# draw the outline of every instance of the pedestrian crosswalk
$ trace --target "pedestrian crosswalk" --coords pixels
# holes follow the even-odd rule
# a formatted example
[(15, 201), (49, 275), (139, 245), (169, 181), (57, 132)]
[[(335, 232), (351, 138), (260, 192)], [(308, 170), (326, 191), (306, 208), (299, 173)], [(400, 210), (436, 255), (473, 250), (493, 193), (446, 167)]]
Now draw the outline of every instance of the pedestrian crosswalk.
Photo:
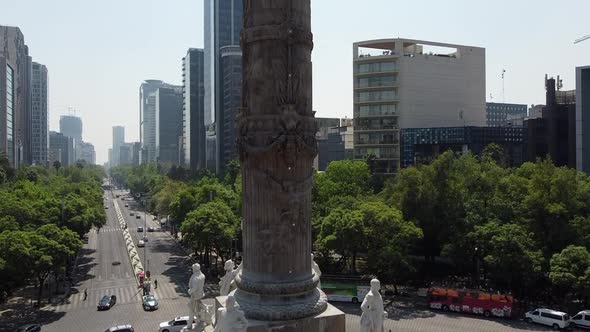
[[(105, 295), (115, 295), (117, 299), (115, 306), (136, 303), (141, 305), (142, 299), (142, 290), (135, 286), (130, 285), (126, 286), (118, 286), (87, 289), (87, 298), (84, 300), (84, 289), (79, 289), (77, 293), (73, 294), (63, 302), (52, 306), (47, 309), (57, 312), (68, 312), (91, 307), (96, 307), (101, 298)], [(158, 283), (158, 288), (151, 291), (159, 300), (175, 300), (181, 298), (186, 292), (186, 287), (182, 285), (178, 285), (167, 282)]]
[(116, 232), (121, 232), (121, 228), (109, 227), (102, 227), (99, 232), (99, 233)]

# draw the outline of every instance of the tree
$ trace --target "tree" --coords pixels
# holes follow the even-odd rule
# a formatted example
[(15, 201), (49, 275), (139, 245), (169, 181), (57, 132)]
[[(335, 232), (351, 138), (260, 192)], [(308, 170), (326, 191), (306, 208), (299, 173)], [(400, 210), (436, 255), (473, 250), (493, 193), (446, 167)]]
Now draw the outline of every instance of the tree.
[(365, 232), (363, 222), (363, 215), (361, 211), (357, 210), (350, 210), (339, 207), (330, 212), (321, 222), (321, 228), (316, 242), (320, 249), (324, 248), (335, 252), (341, 255), (346, 262), (350, 259), (350, 272), (356, 273), (356, 262), (357, 254), (366, 248), (366, 243)]
[(469, 239), (477, 246), (484, 261), (485, 267), (489, 272), (498, 287), (507, 290), (516, 290), (518, 294), (522, 295), (527, 285), (539, 277), (542, 271), (543, 257), (541, 251), (537, 249), (531, 234), (527, 232), (525, 228), (519, 225), (513, 224), (507, 224), (501, 225), (491, 222), (481, 226), (476, 226), (474, 231), (468, 235)]
[(236, 184), (236, 180), (241, 171), (240, 164), (241, 163), (237, 160), (232, 160), (227, 163), (225, 170), (225, 174), (223, 182), (226, 185), (231, 187), (234, 192), (237, 192), (235, 184)]
[(387, 206), (383, 201), (369, 201), (360, 204), (358, 209), (363, 217), (364, 233), (364, 238), (367, 244), (367, 253), (369, 258), (367, 261), (367, 268), (372, 274), (380, 276), (385, 279), (394, 282), (394, 285), (409, 278), (414, 270), (414, 267), (409, 260), (409, 252), (423, 235), (422, 230), (411, 222), (405, 221), (401, 212), (397, 209)]
[(55, 168), (56, 172), (59, 172), (59, 170), (61, 167), (61, 161), (60, 163), (57, 159), (55, 162), (54, 160), (53, 167)]
[(590, 285), (590, 254), (585, 247), (575, 246), (569, 246), (558, 253), (554, 254), (550, 261), (550, 272), (549, 277), (552, 283), (564, 290), (564, 295), (573, 292), (579, 300), (589, 295)]
[(205, 253), (206, 257), (205, 261), (207, 265), (210, 263), (208, 259), (210, 250), (214, 250), (217, 256), (223, 262), (231, 251), (231, 243), (236, 237), (239, 227), (239, 220), (229, 206), (221, 201), (217, 200), (200, 205), (197, 209), (189, 213), (181, 225), (181, 231), (185, 242), (193, 247), (196, 254), (200, 249)]

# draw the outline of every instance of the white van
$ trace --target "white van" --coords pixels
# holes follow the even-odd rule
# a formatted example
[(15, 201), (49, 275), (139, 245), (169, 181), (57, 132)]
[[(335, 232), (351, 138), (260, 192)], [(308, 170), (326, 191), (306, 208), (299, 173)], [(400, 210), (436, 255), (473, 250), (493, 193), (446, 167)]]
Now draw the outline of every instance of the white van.
[(590, 310), (585, 310), (587, 311), (582, 311), (580, 312), (570, 319), (570, 325), (574, 327), (581, 327), (585, 328), (590, 329)]
[(553, 327), (555, 330), (559, 329), (563, 329), (568, 327), (570, 323), (570, 318), (568, 314), (563, 312), (556, 311), (549, 309), (540, 308), (533, 311), (530, 311), (525, 314), (525, 320), (529, 323), (536, 323), (545, 325)]

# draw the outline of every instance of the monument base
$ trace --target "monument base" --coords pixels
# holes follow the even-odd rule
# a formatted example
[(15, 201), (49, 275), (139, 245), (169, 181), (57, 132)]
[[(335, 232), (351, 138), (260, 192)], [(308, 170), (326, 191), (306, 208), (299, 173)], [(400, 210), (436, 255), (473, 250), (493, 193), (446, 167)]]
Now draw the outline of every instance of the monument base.
[[(327, 309), (324, 312), (314, 316), (297, 320), (281, 321), (263, 321), (248, 319), (248, 325), (247, 332), (269, 332), (273, 331), (290, 332), (345, 332), (345, 314), (335, 307), (328, 303)], [(216, 298), (215, 304), (216, 314), (218, 308), (224, 307), (226, 299), (226, 296), (220, 296)]]

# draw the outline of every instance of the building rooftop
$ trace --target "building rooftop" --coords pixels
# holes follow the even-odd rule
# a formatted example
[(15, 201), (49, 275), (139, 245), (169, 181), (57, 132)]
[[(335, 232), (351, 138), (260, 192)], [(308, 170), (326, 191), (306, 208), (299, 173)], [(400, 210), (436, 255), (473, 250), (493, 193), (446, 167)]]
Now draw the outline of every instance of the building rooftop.
[(377, 56), (396, 56), (405, 55), (403, 56), (428, 55), (446, 57), (460, 57), (462, 49), (477, 49), (484, 50), (484, 48), (473, 46), (437, 42), (399, 38), (381, 39), (362, 41), (353, 44), (355, 58), (361, 58)]

